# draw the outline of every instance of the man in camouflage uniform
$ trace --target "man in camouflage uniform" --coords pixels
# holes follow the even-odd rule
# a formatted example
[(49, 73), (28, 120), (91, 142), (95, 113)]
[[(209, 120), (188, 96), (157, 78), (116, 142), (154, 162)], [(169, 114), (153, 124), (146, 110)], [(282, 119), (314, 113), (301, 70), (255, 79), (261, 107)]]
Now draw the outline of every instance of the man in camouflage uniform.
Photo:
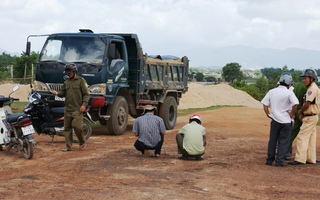
[(295, 111), (295, 116), (292, 130), (291, 131), (289, 148), (286, 156), (288, 160), (291, 159), (287, 157), (290, 157), (292, 154), (292, 146), (293, 142), (298, 134), (300, 130), (302, 123), (301, 119), (299, 119), (299, 112), (302, 107), (304, 102), (303, 101), (304, 95), (306, 94), (307, 88), (304, 84), (303, 82), (299, 82), (294, 88), (293, 91), (299, 101), (296, 112)]
[(85, 112), (89, 99), (89, 97), (86, 80), (81, 77), (77, 75), (77, 68), (74, 63), (70, 63), (65, 65), (64, 73), (66, 73), (69, 77), (63, 84), (62, 89), (58, 92), (54, 90), (50, 91), (54, 94), (60, 97), (65, 97), (64, 125), (64, 133), (66, 140), (66, 148), (62, 149), (62, 151), (72, 151), (72, 144), (73, 140), (72, 133), (72, 129), (74, 129), (76, 135), (79, 141), (79, 149), (84, 148), (85, 144), (82, 127), (83, 117), (83, 112)]

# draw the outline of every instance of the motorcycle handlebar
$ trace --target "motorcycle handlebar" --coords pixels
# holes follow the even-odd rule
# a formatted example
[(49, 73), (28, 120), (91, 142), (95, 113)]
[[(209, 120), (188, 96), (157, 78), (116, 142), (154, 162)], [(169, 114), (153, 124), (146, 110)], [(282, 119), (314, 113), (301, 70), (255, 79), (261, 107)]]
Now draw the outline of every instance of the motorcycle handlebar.
[(3, 97), (5, 98), (1, 98), (2, 103), (3, 102), (14, 101), (19, 101), (19, 99), (17, 98), (7, 97)]

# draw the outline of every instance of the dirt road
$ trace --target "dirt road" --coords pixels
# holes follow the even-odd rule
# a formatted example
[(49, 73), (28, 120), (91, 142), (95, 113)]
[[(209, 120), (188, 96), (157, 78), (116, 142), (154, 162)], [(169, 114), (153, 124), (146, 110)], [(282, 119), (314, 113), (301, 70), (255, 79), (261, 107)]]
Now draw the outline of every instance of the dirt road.
[[(103, 129), (95, 129), (93, 135), (88, 141), (88, 146), (83, 150), (77, 150), (74, 143), (75, 150), (70, 152), (63, 152), (59, 150), (65, 146), (64, 137), (56, 137), (52, 143), (50, 136), (34, 136), (41, 146), (34, 150), (34, 158), (30, 160), (23, 159), (19, 152), (11, 151), (6, 156), (0, 153), (0, 172), (1, 176), (0, 187), (0, 199), (220, 199), (320, 199), (320, 164), (314, 165), (277, 167), (265, 165), (269, 126), (269, 121), (265, 116), (262, 109), (242, 107), (232, 107), (200, 112), (207, 130), (208, 145), (203, 161), (185, 161), (177, 159), (177, 153), (175, 139), (175, 134), (188, 120), (188, 116), (179, 117), (175, 129), (166, 133), (162, 156), (158, 159), (151, 157), (143, 157), (134, 149), (133, 144), (136, 138), (131, 133), (132, 124), (131, 122), (126, 133), (120, 136), (103, 135)], [(320, 142), (318, 138), (318, 156), (320, 156)]]

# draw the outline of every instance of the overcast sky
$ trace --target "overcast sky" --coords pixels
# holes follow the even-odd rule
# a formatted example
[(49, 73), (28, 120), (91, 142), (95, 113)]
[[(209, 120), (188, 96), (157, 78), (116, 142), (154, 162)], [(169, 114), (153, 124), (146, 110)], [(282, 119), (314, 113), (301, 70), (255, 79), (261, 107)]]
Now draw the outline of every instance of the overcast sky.
[[(266, 47), (280, 49), (294, 47), (312, 50), (320, 50), (320, 0), (315, 0), (2, 0), (0, 7), (0, 48), (10, 53), (25, 51), (26, 38), (32, 34), (43, 34), (59, 32), (78, 32), (79, 28), (87, 28), (99, 33), (118, 32), (137, 33), (145, 53), (154, 54), (183, 56), (178, 53), (185, 50), (200, 48), (213, 48), (234, 45), (243, 45), (255, 47)], [(41, 40), (31, 39), (34, 51), (40, 51)]]

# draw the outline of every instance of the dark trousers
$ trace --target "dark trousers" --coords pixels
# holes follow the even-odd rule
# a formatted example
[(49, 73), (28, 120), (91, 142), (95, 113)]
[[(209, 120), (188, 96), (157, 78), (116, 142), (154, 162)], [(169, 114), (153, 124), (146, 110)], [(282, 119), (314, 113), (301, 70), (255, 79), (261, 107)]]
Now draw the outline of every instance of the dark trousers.
[(271, 121), (270, 131), (270, 135), (268, 144), (267, 161), (269, 163), (273, 163), (271, 162), (275, 161), (277, 166), (283, 164), (288, 148), (290, 141), (290, 134), (292, 127), (292, 123), (287, 123), (283, 124), (279, 123), (274, 120)]
[(144, 153), (144, 151), (147, 150), (155, 150), (154, 154), (159, 154), (160, 156), (161, 152), (161, 151), (164, 139), (163, 135), (161, 135), (161, 139), (159, 143), (154, 147), (150, 147), (145, 145), (141, 141), (137, 140), (135, 141), (134, 146), (139, 152), (140, 150), (143, 155)]

